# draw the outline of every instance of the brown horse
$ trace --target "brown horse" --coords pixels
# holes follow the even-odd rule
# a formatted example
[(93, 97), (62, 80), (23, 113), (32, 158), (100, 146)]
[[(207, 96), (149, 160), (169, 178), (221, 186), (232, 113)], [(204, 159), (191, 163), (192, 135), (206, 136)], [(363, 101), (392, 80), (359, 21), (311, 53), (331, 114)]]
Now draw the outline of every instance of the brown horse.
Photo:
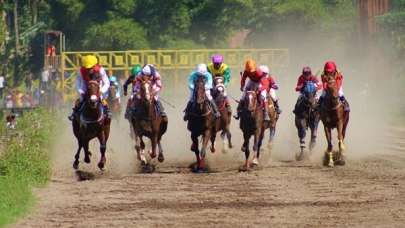
[(78, 149), (75, 156), (75, 160), (73, 164), (73, 169), (78, 169), (79, 165), (79, 160), (81, 148), (85, 149), (84, 150), (85, 156), (84, 160), (86, 163), (90, 163), (90, 159), (91, 153), (89, 150), (89, 141), (97, 137), (99, 141), (100, 145), (100, 149), (101, 157), (98, 166), (101, 170), (104, 168), (106, 160), (105, 153), (110, 130), (110, 124), (111, 120), (108, 118), (104, 112), (99, 90), (100, 86), (98, 82), (93, 80), (88, 83), (87, 94), (83, 103), (80, 113), (72, 122), (73, 132), (78, 141)]
[[(274, 104), (274, 102), (270, 96), (268, 96), (268, 106), (270, 121), (268, 124), (268, 127), (270, 131), (269, 136), (268, 146), (271, 147), (275, 136), (276, 129), (276, 125), (279, 118), (279, 114), (277, 113), (276, 108)], [(265, 129), (267, 126), (267, 124), (265, 124)], [(262, 141), (261, 139), (260, 144)], [(263, 137), (264, 136), (260, 137), (263, 138)], [(263, 132), (264, 134), (264, 131)], [(260, 152), (259, 153), (260, 155)]]
[[(205, 161), (206, 151), (207, 147), (215, 121), (211, 107), (205, 93), (205, 81), (203, 77), (199, 77), (195, 83), (194, 92), (193, 103), (189, 113), (190, 116), (188, 122), (187, 127), (191, 134), (192, 145), (191, 146), (191, 151), (195, 152), (197, 162), (194, 171), (197, 172), (206, 172)], [(198, 144), (198, 137), (202, 135), (202, 146), (200, 151)]]
[[(258, 94), (255, 90), (251, 90), (246, 92), (246, 94), (243, 100), (240, 101), (242, 106), (240, 118), (240, 128), (243, 132), (244, 142), (241, 149), (245, 154), (245, 164), (242, 170), (245, 171), (249, 170), (252, 164), (257, 166), (259, 163), (258, 159), (260, 155), (260, 147), (261, 147), (265, 129), (269, 128), (270, 123), (264, 121), (264, 116), (263, 109), (259, 102)], [(253, 157), (250, 153), (249, 142), (252, 136), (254, 137), (253, 146)]]
[[(337, 86), (336, 81), (333, 77), (328, 77), (328, 85), (326, 90), (326, 94), (320, 106), (320, 115), (324, 126), (325, 134), (326, 138), (328, 142), (328, 146), (324, 158), (324, 165), (328, 165), (329, 167), (333, 167), (336, 161), (336, 165), (345, 165), (345, 160), (344, 151), (345, 149), (344, 140), (349, 119), (349, 112), (344, 111), (344, 105), (340, 100), (338, 94), (338, 90)], [(332, 131), (335, 127), (337, 129), (338, 137), (339, 150), (338, 155), (336, 159), (334, 159), (332, 149)]]
[(152, 159), (156, 157), (156, 148), (157, 146), (159, 151), (158, 158), (159, 163), (164, 161), (163, 149), (161, 143), (161, 139), (164, 133), (167, 131), (168, 121), (167, 117), (162, 117), (156, 108), (156, 102), (154, 98), (154, 94), (152, 92), (152, 84), (148, 77), (141, 77), (141, 85), (139, 93), (134, 96), (134, 106), (137, 108), (131, 112), (131, 116), (130, 121), (132, 125), (135, 141), (135, 149), (137, 153), (137, 157), (141, 162), (143, 166), (146, 166), (148, 163), (144, 152), (145, 146), (143, 139), (144, 136), (149, 138), (151, 141), (151, 149), (150, 156)]
[[(231, 118), (232, 113), (228, 112), (226, 106), (225, 87), (223, 83), (223, 77), (215, 77), (214, 82), (213, 97), (215, 101), (221, 116), (220, 118), (216, 119), (214, 127), (212, 128), (211, 137), (211, 152), (215, 153), (215, 141), (217, 132), (221, 131), (221, 137), (223, 141), (223, 152), (226, 152), (227, 149), (232, 147), (230, 128)], [(227, 141), (225, 140), (225, 136), (227, 137)]]
[(113, 118), (117, 120), (118, 122), (120, 115), (121, 117), (121, 111), (120, 98), (116, 96), (117, 94), (117, 89), (116, 85), (112, 84), (111, 84), (109, 88), (108, 97), (107, 102), (108, 100), (108, 104), (112, 112)]

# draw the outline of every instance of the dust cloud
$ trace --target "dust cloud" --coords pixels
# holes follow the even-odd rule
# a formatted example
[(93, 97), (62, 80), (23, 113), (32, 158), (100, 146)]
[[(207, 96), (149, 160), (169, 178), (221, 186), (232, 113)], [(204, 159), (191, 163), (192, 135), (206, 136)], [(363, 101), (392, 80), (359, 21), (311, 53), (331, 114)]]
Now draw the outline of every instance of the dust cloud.
[[(274, 68), (270, 65), (271, 71), (280, 87), (278, 94), (280, 106), (283, 111), (278, 122), (275, 141), (270, 154), (269, 150), (266, 146), (269, 135), (268, 130), (265, 134), (265, 141), (262, 154), (262, 164), (270, 165), (275, 161), (291, 161), (299, 150), (297, 131), (294, 124), (294, 116), (292, 112), (298, 93), (294, 90), (297, 79), (303, 67), (308, 66), (319, 76), (325, 61), (334, 60), (345, 78), (343, 87), (345, 95), (351, 106), (350, 120), (347, 131), (346, 142), (348, 160), (369, 158), (374, 156), (393, 155), (400, 152), (391, 149), (392, 145), (398, 142), (391, 131), (396, 114), (403, 103), (397, 98), (400, 85), (390, 64), (390, 59), (384, 58), (378, 55), (378, 49), (373, 49), (355, 39), (345, 42), (337, 43), (324, 37), (315, 36), (309, 36), (298, 45), (296, 38), (286, 38), (280, 43), (275, 42), (273, 47), (270, 42), (266, 48), (288, 48), (290, 53), (290, 62), (287, 68)], [(166, 160), (158, 167), (184, 168), (194, 161), (194, 155), (189, 149), (191, 142), (190, 135), (183, 120), (183, 111), (189, 95), (187, 84), (188, 71), (162, 71), (164, 86), (161, 95), (169, 120), (168, 132), (164, 135), (162, 143)], [(107, 173), (119, 175), (128, 175), (135, 172), (139, 169), (135, 154), (134, 143), (130, 136), (129, 124), (124, 118), (122, 113), (121, 120), (112, 122), (110, 138), (108, 142), (107, 161)], [(71, 130), (70, 122), (66, 119), (63, 123), (54, 151), (55, 172), (59, 175), (71, 175), (73, 157), (77, 148), (75, 139)], [(221, 153), (222, 141), (218, 135), (217, 140), (217, 151), (214, 155), (208, 151), (208, 158), (210, 166), (222, 169), (233, 169), (242, 163), (244, 156), (240, 149), (242, 142), (242, 133), (236, 120), (232, 119), (231, 129), (234, 148), (225, 154)], [(320, 158), (326, 148), (326, 143), (322, 123), (319, 124), (317, 144), (312, 155), (312, 161), (320, 164)], [(232, 69), (232, 78), (228, 93), (231, 99), (239, 99), (241, 93), (239, 89), (239, 73), (244, 65), (240, 62), (240, 68)], [(90, 145), (90, 149), (93, 153), (90, 169), (95, 170), (99, 155), (97, 141), (93, 140)], [(232, 105), (234, 112), (237, 104), (232, 100)], [(81, 167), (90, 167), (83, 163), (81, 158)], [(336, 133), (334, 133), (334, 141), (336, 146)], [(122, 103), (124, 108), (126, 103), (125, 98)], [(257, 64), (270, 64), (260, 62)]]

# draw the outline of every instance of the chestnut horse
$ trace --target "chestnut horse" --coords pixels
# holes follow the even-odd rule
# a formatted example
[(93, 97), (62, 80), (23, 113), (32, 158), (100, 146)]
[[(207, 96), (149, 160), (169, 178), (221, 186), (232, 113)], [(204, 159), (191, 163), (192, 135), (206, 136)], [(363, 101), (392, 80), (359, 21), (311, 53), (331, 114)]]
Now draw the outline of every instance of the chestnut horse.
[[(206, 172), (205, 161), (206, 151), (209, 140), (211, 136), (211, 133), (215, 123), (215, 118), (212, 110), (208, 100), (205, 93), (205, 81), (204, 77), (200, 76), (195, 83), (194, 90), (194, 94), (192, 106), (189, 113), (190, 116), (188, 122), (187, 127), (191, 134), (191, 138), (192, 142), (191, 149), (196, 155), (196, 166), (194, 170), (196, 172)], [(199, 150), (198, 141), (198, 137), (202, 135), (202, 146)]]
[(100, 96), (100, 86), (98, 82), (94, 80), (88, 82), (87, 94), (80, 109), (80, 115), (74, 118), (72, 122), (73, 132), (78, 141), (78, 149), (75, 156), (75, 160), (73, 164), (73, 169), (78, 169), (79, 165), (80, 152), (83, 147), (85, 156), (84, 160), (86, 163), (90, 163), (90, 159), (91, 153), (89, 150), (89, 141), (97, 137), (99, 141), (100, 145), (100, 149), (101, 157), (98, 166), (101, 170), (104, 168), (106, 160), (105, 154), (107, 145), (107, 141), (109, 137), (110, 128), (110, 124), (111, 120), (108, 118), (104, 112), (103, 105)]
[[(324, 126), (325, 134), (328, 144), (328, 146), (324, 156), (324, 165), (328, 165), (330, 167), (334, 167), (335, 161), (337, 165), (345, 165), (345, 157), (344, 152), (345, 148), (344, 141), (346, 130), (349, 120), (349, 112), (344, 111), (344, 104), (340, 100), (338, 93), (338, 89), (336, 81), (333, 77), (329, 77), (327, 81), (327, 85), (326, 94), (320, 106), (320, 115)], [(338, 154), (335, 160), (333, 155), (332, 134), (331, 130), (335, 128), (337, 129), (338, 137), (338, 143), (339, 149)]]
[[(213, 97), (215, 101), (221, 116), (216, 119), (214, 127), (212, 128), (211, 137), (211, 152), (215, 152), (215, 141), (217, 132), (221, 131), (221, 137), (223, 141), (223, 152), (226, 152), (227, 149), (232, 147), (230, 127), (232, 113), (228, 112), (226, 106), (225, 87), (223, 83), (223, 77), (215, 77), (214, 82)], [(225, 136), (228, 138), (226, 142)]]
[(134, 95), (134, 104), (135, 110), (132, 111), (130, 121), (132, 125), (134, 140), (135, 138), (135, 149), (137, 153), (137, 157), (141, 162), (143, 166), (147, 166), (148, 162), (145, 155), (145, 144), (143, 140), (144, 136), (149, 138), (151, 141), (151, 149), (150, 156), (152, 159), (156, 157), (156, 148), (157, 146), (159, 151), (158, 158), (159, 163), (164, 161), (163, 148), (161, 144), (161, 139), (164, 133), (167, 131), (168, 121), (167, 117), (162, 117), (156, 107), (156, 103), (153, 92), (152, 87), (152, 83), (148, 77), (140, 77), (141, 83), (139, 93)]
[(121, 111), (120, 98), (116, 96), (117, 94), (117, 89), (116, 85), (112, 84), (109, 87), (108, 98), (107, 100), (110, 108), (111, 109), (113, 118), (117, 120), (118, 121), (121, 115)]
[[(244, 142), (241, 149), (245, 154), (245, 162), (244, 166), (242, 170), (245, 171), (249, 170), (252, 164), (257, 166), (259, 163), (258, 159), (260, 155), (260, 149), (261, 147), (265, 129), (270, 128), (270, 122), (264, 121), (264, 117), (263, 108), (260, 104), (258, 94), (255, 90), (246, 91), (246, 94), (243, 100), (241, 100), (242, 104), (241, 104), (240, 127), (243, 133)], [(251, 156), (249, 145), (249, 142), (252, 135), (254, 139), (253, 144), (253, 156)]]

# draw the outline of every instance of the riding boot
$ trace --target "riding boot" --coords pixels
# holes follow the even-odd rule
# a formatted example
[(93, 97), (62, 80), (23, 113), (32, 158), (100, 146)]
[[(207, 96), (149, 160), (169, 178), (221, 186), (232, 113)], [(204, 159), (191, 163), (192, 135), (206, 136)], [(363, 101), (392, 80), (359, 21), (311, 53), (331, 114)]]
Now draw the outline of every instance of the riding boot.
[(233, 117), (237, 120), (239, 120), (240, 117), (242, 112), (242, 102), (241, 100), (238, 104), (237, 108), (237, 112), (235, 116)]
[(108, 106), (108, 104), (106, 100), (102, 100), (103, 109), (104, 113), (105, 114), (107, 118), (111, 119), (112, 115), (112, 113)]
[(159, 113), (161, 117), (166, 117), (167, 115), (164, 110), (164, 108), (161, 102), (159, 101), (161, 100), (157, 100), (156, 103), (157, 108)]
[(189, 114), (192, 104), (192, 102), (190, 101), (188, 101), (187, 105), (184, 111), (183, 110), (184, 114), (183, 120), (185, 121), (188, 121), (189, 119)]
[(77, 115), (78, 117), (78, 113), (81, 107), (83, 102), (79, 99), (75, 101), (75, 104), (73, 108), (71, 109), (73, 110), (71, 115), (68, 116), (68, 118), (71, 122), (72, 121), (74, 120)]
[(127, 103), (125, 114), (125, 119), (130, 120), (132, 114), (131, 111), (131, 99), (129, 99)]
[(211, 106), (213, 110), (215, 118), (219, 118), (220, 116), (220, 114), (217, 106), (214, 100), (212, 99), (213, 100), (209, 100)]
[(277, 114), (281, 114), (282, 112), (282, 111), (279, 106), (278, 101), (277, 99), (275, 102), (274, 100), (274, 103)]
[(340, 100), (344, 106), (344, 111), (346, 112), (350, 112), (350, 108), (349, 104), (345, 98), (344, 96), (340, 96)]
[(266, 102), (264, 102), (264, 121), (270, 121), (269, 110), (268, 103)]

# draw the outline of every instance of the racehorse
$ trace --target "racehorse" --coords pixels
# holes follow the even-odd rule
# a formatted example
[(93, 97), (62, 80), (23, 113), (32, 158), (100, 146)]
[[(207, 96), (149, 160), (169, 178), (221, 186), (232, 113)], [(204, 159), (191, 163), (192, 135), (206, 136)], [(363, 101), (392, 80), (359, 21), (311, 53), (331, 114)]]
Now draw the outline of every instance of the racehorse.
[(130, 121), (132, 125), (134, 135), (135, 143), (135, 149), (137, 153), (137, 157), (141, 162), (143, 166), (147, 166), (148, 162), (145, 155), (145, 144), (143, 140), (144, 136), (151, 140), (151, 150), (149, 154), (152, 159), (156, 157), (156, 148), (157, 146), (159, 151), (158, 158), (159, 163), (164, 161), (163, 148), (161, 144), (161, 139), (164, 133), (167, 131), (168, 121), (167, 117), (162, 117), (156, 107), (156, 103), (152, 89), (152, 83), (148, 77), (140, 77), (141, 83), (140, 89), (138, 93), (134, 95), (134, 104), (135, 110), (132, 111)]
[(305, 84), (302, 90), (302, 94), (299, 98), (296, 105), (294, 110), (295, 118), (295, 125), (297, 129), (300, 145), (300, 153), (296, 155), (296, 160), (300, 161), (300, 160), (304, 159), (304, 151), (306, 147), (305, 139), (306, 137), (306, 132), (310, 127), (311, 133), (311, 138), (309, 146), (309, 152), (315, 147), (317, 134), (317, 130), (320, 119), (319, 113), (316, 108), (317, 104), (316, 94), (317, 90), (315, 83), (309, 82)]
[[(258, 94), (255, 90), (248, 91), (247, 90), (243, 100), (240, 100), (242, 109), (241, 108), (240, 123), (240, 128), (243, 132), (244, 142), (241, 149), (245, 154), (245, 164), (242, 170), (245, 171), (249, 170), (251, 166), (251, 162), (254, 165), (258, 165), (259, 163), (258, 159), (260, 155), (260, 149), (262, 142), (264, 134), (265, 129), (269, 128), (270, 124), (269, 122), (264, 121), (264, 116), (263, 109), (260, 104), (258, 100)], [(251, 159), (251, 156), (249, 146), (249, 141), (252, 136), (254, 137), (253, 146), (253, 155)]]
[[(210, 139), (212, 130), (214, 126), (215, 122), (215, 118), (211, 107), (205, 93), (205, 80), (201, 75), (195, 83), (194, 89), (194, 93), (193, 97), (192, 106), (189, 113), (189, 118), (187, 126), (188, 129), (191, 133), (191, 139), (192, 141), (191, 150), (195, 153), (197, 162), (194, 171), (197, 172), (206, 172), (205, 161), (206, 151), (209, 139)], [(202, 144), (201, 149), (199, 149), (198, 142), (198, 137), (202, 136)]]
[[(223, 141), (223, 152), (226, 152), (227, 149), (232, 147), (230, 128), (231, 118), (232, 113), (228, 112), (226, 106), (225, 87), (223, 83), (223, 77), (215, 77), (214, 82), (213, 97), (215, 101), (221, 116), (215, 120), (215, 123), (212, 129), (211, 136), (211, 152), (215, 152), (215, 141), (217, 132), (221, 131), (221, 137)], [(225, 136), (227, 137), (227, 141), (225, 140)]]
[[(279, 115), (276, 110), (273, 99), (269, 96), (268, 97), (268, 106), (270, 121), (268, 125), (269, 131), (270, 129), (268, 146), (271, 147), (274, 139), (276, 130), (276, 126), (279, 116)], [(259, 140), (260, 145), (261, 147), (262, 140)], [(259, 156), (260, 154), (260, 150), (258, 154)], [(264, 131), (261, 133), (264, 134)], [(263, 136), (260, 137), (263, 138)], [(265, 125), (267, 126), (266, 123)]]
[(73, 169), (78, 169), (79, 163), (80, 152), (83, 147), (85, 155), (84, 161), (87, 163), (90, 163), (90, 159), (91, 153), (89, 150), (89, 141), (97, 137), (99, 141), (100, 145), (100, 149), (101, 157), (98, 166), (101, 170), (104, 168), (106, 160), (105, 154), (110, 130), (110, 124), (111, 120), (105, 115), (100, 95), (99, 87), (100, 87), (98, 82), (94, 80), (88, 82), (87, 94), (85, 100), (80, 108), (80, 115), (74, 118), (72, 122), (73, 132), (78, 141), (78, 149), (75, 156), (75, 160), (73, 164)]
[(117, 120), (118, 122), (120, 115), (121, 117), (121, 110), (120, 99), (121, 98), (117, 97), (117, 89), (116, 85), (112, 84), (111, 84), (109, 88), (107, 101), (112, 112), (113, 118)]
[[(328, 144), (328, 146), (324, 156), (324, 165), (328, 165), (329, 167), (333, 167), (336, 161), (336, 165), (345, 165), (345, 157), (344, 152), (345, 148), (344, 141), (346, 130), (349, 120), (349, 112), (344, 111), (344, 104), (340, 100), (338, 93), (338, 89), (336, 81), (333, 77), (329, 77), (327, 81), (327, 87), (325, 96), (322, 101), (320, 105), (320, 116), (324, 126), (325, 134)], [(337, 156), (334, 160), (332, 148), (333, 148), (332, 141), (332, 131), (335, 127), (337, 129), (339, 150)]]

